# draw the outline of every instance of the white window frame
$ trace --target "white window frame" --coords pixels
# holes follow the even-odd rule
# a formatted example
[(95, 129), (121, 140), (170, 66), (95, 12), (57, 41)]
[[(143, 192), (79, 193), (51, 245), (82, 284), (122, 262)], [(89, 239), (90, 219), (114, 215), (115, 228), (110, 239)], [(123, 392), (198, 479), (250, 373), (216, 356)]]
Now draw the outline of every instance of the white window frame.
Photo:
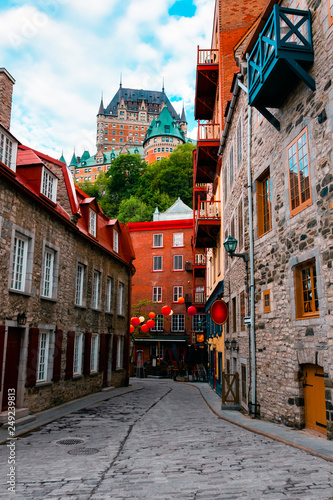
[[(13, 224), (12, 232), (11, 247), (8, 287), (11, 292), (30, 294), (32, 285), (33, 267), (34, 241), (35, 237), (34, 234)], [(17, 244), (19, 240), (23, 243), (23, 251), (21, 250), (21, 256), (17, 252)]]
[(91, 344), (90, 365), (90, 372), (97, 372), (98, 370), (98, 355), (99, 339), (99, 335), (97, 334), (92, 334), (91, 339)]
[[(176, 271), (183, 271), (184, 269), (184, 262), (183, 255), (174, 255), (173, 258), (173, 270)], [(182, 267), (179, 267), (180, 266)]]
[(86, 265), (78, 261), (77, 266), (76, 272), (75, 291), (75, 305), (80, 306), (84, 306), (84, 289), (86, 273)]
[(124, 283), (123, 283), (119, 281), (118, 286), (118, 315), (124, 316), (124, 297), (125, 287)]
[(117, 230), (113, 229), (113, 249), (117, 254), (119, 251), (119, 234)]
[[(56, 299), (57, 291), (58, 264), (58, 247), (56, 247), (47, 243), (43, 243), (43, 263), (41, 285), (41, 289), (40, 291), (41, 297), (49, 299)], [(51, 258), (50, 264), (47, 268), (47, 260), (48, 254)], [(46, 285), (48, 282), (48, 291), (46, 291)]]
[(97, 233), (96, 227), (97, 225), (97, 215), (95, 211), (90, 208), (89, 209), (89, 232), (92, 236), (96, 237)]
[(101, 283), (101, 272), (95, 269), (93, 272), (92, 296), (92, 308), (95, 309), (99, 309), (100, 307)]
[(155, 319), (154, 317), (155, 325), (151, 330), (151, 331), (156, 332), (163, 332), (164, 327), (163, 326), (163, 315), (161, 314), (156, 314)]
[(178, 302), (179, 297), (183, 297), (183, 286), (174, 286), (173, 289), (173, 302)]
[[(153, 248), (162, 248), (163, 246), (163, 233), (153, 234)], [(162, 244), (158, 244), (159, 242), (159, 240), (161, 240), (160, 243)]]
[(185, 315), (183, 314), (174, 314), (171, 316), (172, 322), (171, 331), (176, 332), (184, 332), (185, 330)]
[(106, 287), (106, 309), (105, 307), (106, 312), (112, 312), (113, 310), (113, 294), (114, 282), (113, 278), (108, 276), (107, 278)]
[(16, 167), (17, 153), (18, 143), (12, 138), (7, 135), (4, 130), (0, 129), (0, 161), (10, 169), (16, 173)]
[(53, 175), (52, 175), (50, 171), (44, 167), (43, 166), (42, 171), (41, 184), (40, 191), (42, 194), (53, 202), (56, 203), (57, 188), (57, 178)]
[[(153, 256), (153, 271), (158, 272), (163, 270), (163, 256)], [(160, 262), (160, 266), (159, 267), (159, 262)], [(159, 260), (156, 259), (160, 259), (160, 261)]]
[(157, 287), (153, 287), (153, 294), (152, 301), (156, 303), (161, 303), (162, 301), (162, 287), (156, 286)]
[(38, 348), (38, 357), (37, 364), (36, 383), (41, 382), (46, 382), (48, 379), (49, 352), (50, 346), (50, 332), (44, 331), (39, 331)]
[(75, 334), (74, 343), (73, 366), (73, 375), (81, 375), (82, 373), (82, 363), (83, 341), (83, 334), (81, 333), (77, 333)]
[(116, 365), (116, 369), (121, 369), (123, 368), (124, 348), (124, 336), (118, 336), (117, 349)]
[(181, 233), (173, 233), (173, 246), (176, 247), (183, 247), (184, 245), (184, 233), (180, 232)]
[(192, 317), (192, 330), (196, 332), (201, 332), (203, 331), (203, 327), (200, 327), (199, 329), (198, 323), (201, 322), (205, 321), (205, 314), (197, 314)]

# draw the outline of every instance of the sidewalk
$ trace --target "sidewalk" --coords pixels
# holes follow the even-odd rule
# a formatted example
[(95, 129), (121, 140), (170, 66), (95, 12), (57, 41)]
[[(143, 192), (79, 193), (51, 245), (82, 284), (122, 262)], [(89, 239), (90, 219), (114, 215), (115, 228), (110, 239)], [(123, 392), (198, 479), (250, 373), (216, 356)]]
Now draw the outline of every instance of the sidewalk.
[[(64, 416), (93, 405), (106, 400), (120, 396), (124, 394), (139, 390), (143, 388), (140, 384), (132, 380), (131, 383), (128, 387), (112, 388), (80, 398), (33, 415), (31, 416), (35, 419), (21, 425), (16, 425), (16, 431), (15, 438), (21, 435), (34, 430), (44, 425)], [(8, 429), (1, 426), (0, 429), (0, 444), (4, 443), (9, 438)]]
[(200, 382), (196, 382), (189, 385), (197, 387), (205, 401), (211, 409), (218, 417), (231, 423), (244, 428), (250, 431), (267, 437), (302, 450), (313, 455), (317, 456), (329, 461), (333, 462), (333, 441), (329, 441), (323, 438), (310, 435), (303, 431), (299, 431), (280, 424), (273, 423), (258, 419), (254, 419), (237, 411), (221, 409), (221, 398), (212, 389), (208, 383)]

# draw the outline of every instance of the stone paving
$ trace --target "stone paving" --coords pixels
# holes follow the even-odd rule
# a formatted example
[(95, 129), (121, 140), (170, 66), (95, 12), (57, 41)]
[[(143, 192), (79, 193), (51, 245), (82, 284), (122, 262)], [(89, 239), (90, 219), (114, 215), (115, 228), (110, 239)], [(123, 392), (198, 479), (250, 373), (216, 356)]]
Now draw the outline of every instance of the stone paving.
[[(32, 499), (125, 500), (147, 499), (152, 500), (210, 500), (257, 499), (278, 500), (286, 499), (301, 500), (333, 499), (333, 467), (332, 463), (281, 443), (256, 434), (219, 419), (207, 406), (197, 389), (190, 385), (166, 381), (142, 381), (143, 389), (108, 400), (70, 414), (17, 439), (15, 443), (16, 463), (16, 495), (7, 490), (9, 447), (4, 444), (0, 446), (0, 463), (2, 474), (0, 485), (0, 499), (8, 499), (14, 497), (26, 500)], [(61, 444), (60, 440), (70, 440), (70, 444)]]

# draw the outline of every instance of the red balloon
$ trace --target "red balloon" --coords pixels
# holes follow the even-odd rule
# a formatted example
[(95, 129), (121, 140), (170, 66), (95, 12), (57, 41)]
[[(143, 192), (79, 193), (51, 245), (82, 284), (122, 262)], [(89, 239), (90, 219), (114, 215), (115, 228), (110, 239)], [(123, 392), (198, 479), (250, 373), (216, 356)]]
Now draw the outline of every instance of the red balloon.
[(139, 326), (140, 322), (140, 319), (138, 317), (135, 317), (131, 318), (131, 324), (135, 327)]
[(141, 330), (143, 333), (147, 333), (149, 329), (150, 328), (146, 325), (148, 324), (144, 324), (142, 325), (141, 326)]
[(132, 325), (130, 325), (130, 333), (133, 333), (134, 331), (134, 326)]
[(168, 306), (163, 306), (161, 310), (162, 314), (166, 316), (170, 314), (171, 310), (172, 309)]
[(155, 321), (151, 319), (146, 322), (148, 323), (146, 323), (149, 329), (154, 327), (155, 325)]
[(149, 318), (154, 319), (156, 315), (154, 312), (150, 312), (149, 314)]
[(192, 316), (196, 315), (197, 314), (197, 310), (195, 306), (191, 306), (187, 309), (187, 313)]
[(226, 303), (222, 300), (216, 300), (212, 305), (210, 310), (211, 318), (215, 324), (221, 325), (225, 323), (227, 321), (228, 317), (228, 307)]
[(178, 303), (184, 303), (185, 301), (184, 297), (179, 297), (178, 299)]

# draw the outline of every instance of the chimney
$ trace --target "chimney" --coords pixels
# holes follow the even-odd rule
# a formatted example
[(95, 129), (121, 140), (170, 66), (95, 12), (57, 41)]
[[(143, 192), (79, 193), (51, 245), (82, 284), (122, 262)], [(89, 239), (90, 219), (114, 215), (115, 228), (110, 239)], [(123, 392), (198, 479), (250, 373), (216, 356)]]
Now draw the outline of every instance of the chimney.
[(13, 86), (15, 83), (14, 79), (5, 68), (0, 68), (0, 122), (8, 131), (10, 128), (11, 113), (12, 101)]

